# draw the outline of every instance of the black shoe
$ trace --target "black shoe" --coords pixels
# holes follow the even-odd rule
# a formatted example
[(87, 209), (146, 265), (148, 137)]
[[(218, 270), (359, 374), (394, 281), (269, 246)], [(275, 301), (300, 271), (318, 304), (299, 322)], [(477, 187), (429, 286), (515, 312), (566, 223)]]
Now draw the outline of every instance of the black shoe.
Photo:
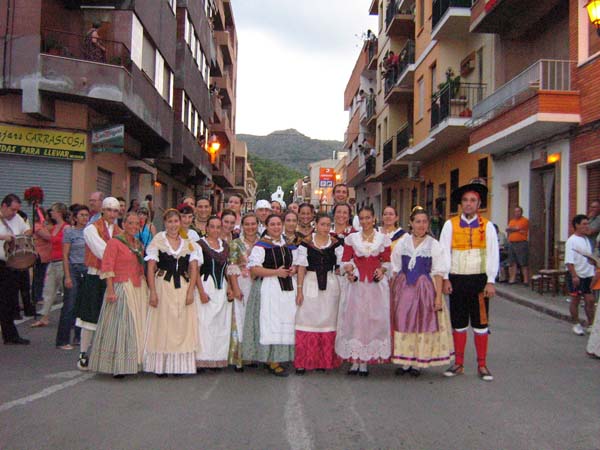
[(168, 377), (168, 374), (157, 374), (155, 375), (159, 378), (164, 378)]
[(30, 317), (31, 317), (35, 316), (36, 312), (35, 309), (27, 309), (24, 311), (24, 315)]
[(408, 373), (413, 377), (418, 377), (421, 375), (421, 371), (418, 369), (411, 367), (408, 369)]
[(358, 374), (359, 376), (364, 377), (368, 377), (369, 373), (368, 371), (359, 371)]
[(411, 368), (405, 369), (402, 367), (400, 367), (395, 370), (395, 375), (398, 376), (403, 376), (408, 373), (409, 373), (410, 369)]
[(295, 373), (297, 374), (295, 375), (301, 376), (305, 375), (306, 371), (305, 369), (299, 368), (297, 369), (296, 369)]
[(214, 368), (209, 368), (210, 371), (216, 373), (222, 372), (223, 370), (223, 368), (219, 367), (212, 367)]
[(78, 368), (83, 371), (87, 371), (88, 370), (89, 358), (87, 354), (85, 353), (80, 353), (77, 365)]
[(123, 374), (117, 374), (112, 376), (114, 377), (112, 378), (117, 379), (121, 379), (125, 378), (125, 375)]
[(19, 311), (18, 313), (14, 313), (13, 315), (13, 319), (14, 321), (18, 321), (23, 319), (23, 317)]
[(234, 367), (234, 371), (237, 373), (242, 373), (244, 372), (244, 368), (242, 367)]
[(197, 369), (196, 367), (196, 374), (201, 374), (205, 372), (205, 369), (203, 368), (198, 367)]
[(19, 337), (15, 339), (7, 341), (4, 342), (5, 345), (28, 345), (30, 344), (30, 340), (23, 338)]
[(246, 364), (245, 367), (251, 368), (255, 369), (258, 368), (258, 364), (256, 363), (248, 363), (250, 364)]
[(324, 373), (326, 372), (326, 369), (320, 368), (314, 370), (317, 372)]
[(357, 375), (359, 371), (357, 370), (359, 369), (350, 369), (347, 371), (347, 375), (349, 375), (353, 376)]

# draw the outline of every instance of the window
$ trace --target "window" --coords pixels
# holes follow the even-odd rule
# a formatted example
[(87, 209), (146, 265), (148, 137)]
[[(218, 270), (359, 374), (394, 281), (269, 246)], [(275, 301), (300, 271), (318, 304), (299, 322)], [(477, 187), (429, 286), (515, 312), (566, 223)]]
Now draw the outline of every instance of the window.
[(166, 101), (172, 106), (172, 92), (171, 94), (172, 79), (173, 75), (166, 63), (163, 63), (163, 84), (161, 94)]
[(436, 74), (437, 70), (436, 63), (432, 63), (434, 64), (430, 67), (431, 87), (431, 94), (433, 95), (437, 90), (437, 76)]
[(479, 159), (478, 162), (478, 176), (479, 178), (483, 178), (487, 180), (488, 176), (488, 159), (486, 156), (485, 158)]
[(417, 207), (418, 199), (418, 189), (415, 187), (413, 187), (411, 191), (411, 211), (416, 205)]
[[(450, 172), (450, 191), (452, 192), (459, 187), (459, 169), (455, 169)], [(456, 213), (458, 210), (458, 205), (459, 203), (451, 199), (450, 212), (451, 213)]]
[(418, 80), (418, 105), (417, 116), (419, 120), (423, 118), (424, 114), (424, 95), (425, 97), (424, 81), (422, 77)]
[(186, 8), (184, 15), (184, 37), (185, 41), (189, 46), (190, 44), (190, 33), (191, 25), (188, 14), (187, 10)]
[(447, 198), (446, 187), (446, 183), (444, 183), (439, 185), (438, 190), (438, 197), (436, 200), (436, 208), (442, 217), (445, 216), (446, 212)]
[(433, 211), (433, 204), (434, 186), (432, 182), (429, 182), (426, 187), (426, 197), (425, 206), (426, 210), (429, 215), (432, 215)]
[(141, 69), (150, 79), (154, 81), (156, 75), (155, 71), (156, 61), (156, 51), (154, 46), (147, 35), (145, 33), (143, 37), (142, 60), (142, 65)]

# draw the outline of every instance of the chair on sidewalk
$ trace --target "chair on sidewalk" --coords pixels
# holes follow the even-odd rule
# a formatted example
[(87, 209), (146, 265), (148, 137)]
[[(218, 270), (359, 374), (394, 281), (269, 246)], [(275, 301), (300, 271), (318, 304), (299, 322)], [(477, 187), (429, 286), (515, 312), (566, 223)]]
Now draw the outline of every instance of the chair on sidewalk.
[(540, 269), (537, 274), (531, 277), (531, 289), (543, 295), (544, 292), (551, 292), (555, 295), (558, 295), (559, 293), (566, 294), (566, 277), (567, 271), (564, 266), (565, 248), (565, 241), (560, 241), (555, 245), (553, 269)]

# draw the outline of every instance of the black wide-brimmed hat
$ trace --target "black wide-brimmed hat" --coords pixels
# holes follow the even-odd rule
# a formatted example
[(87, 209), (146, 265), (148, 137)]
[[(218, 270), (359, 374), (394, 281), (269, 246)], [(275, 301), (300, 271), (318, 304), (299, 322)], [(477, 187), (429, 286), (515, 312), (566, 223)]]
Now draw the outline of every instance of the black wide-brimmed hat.
[(456, 203), (460, 203), (463, 195), (467, 192), (473, 192), (477, 193), (481, 199), (487, 198), (488, 190), (485, 179), (481, 178), (473, 178), (469, 183), (458, 188), (453, 191), (451, 195), (452, 201)]

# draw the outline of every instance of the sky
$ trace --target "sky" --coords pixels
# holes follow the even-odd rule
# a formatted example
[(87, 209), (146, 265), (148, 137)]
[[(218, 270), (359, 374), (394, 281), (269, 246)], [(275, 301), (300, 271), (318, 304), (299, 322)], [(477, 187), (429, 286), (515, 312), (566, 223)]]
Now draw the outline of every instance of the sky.
[(232, 5), (238, 36), (238, 68), (236, 133), (265, 135), (277, 130), (293, 128), (312, 138), (342, 140), (348, 124), (348, 113), (344, 111), (343, 94), (362, 45), (362, 35), (368, 29), (377, 30), (377, 17), (368, 15), (370, 0), (232, 0)]

